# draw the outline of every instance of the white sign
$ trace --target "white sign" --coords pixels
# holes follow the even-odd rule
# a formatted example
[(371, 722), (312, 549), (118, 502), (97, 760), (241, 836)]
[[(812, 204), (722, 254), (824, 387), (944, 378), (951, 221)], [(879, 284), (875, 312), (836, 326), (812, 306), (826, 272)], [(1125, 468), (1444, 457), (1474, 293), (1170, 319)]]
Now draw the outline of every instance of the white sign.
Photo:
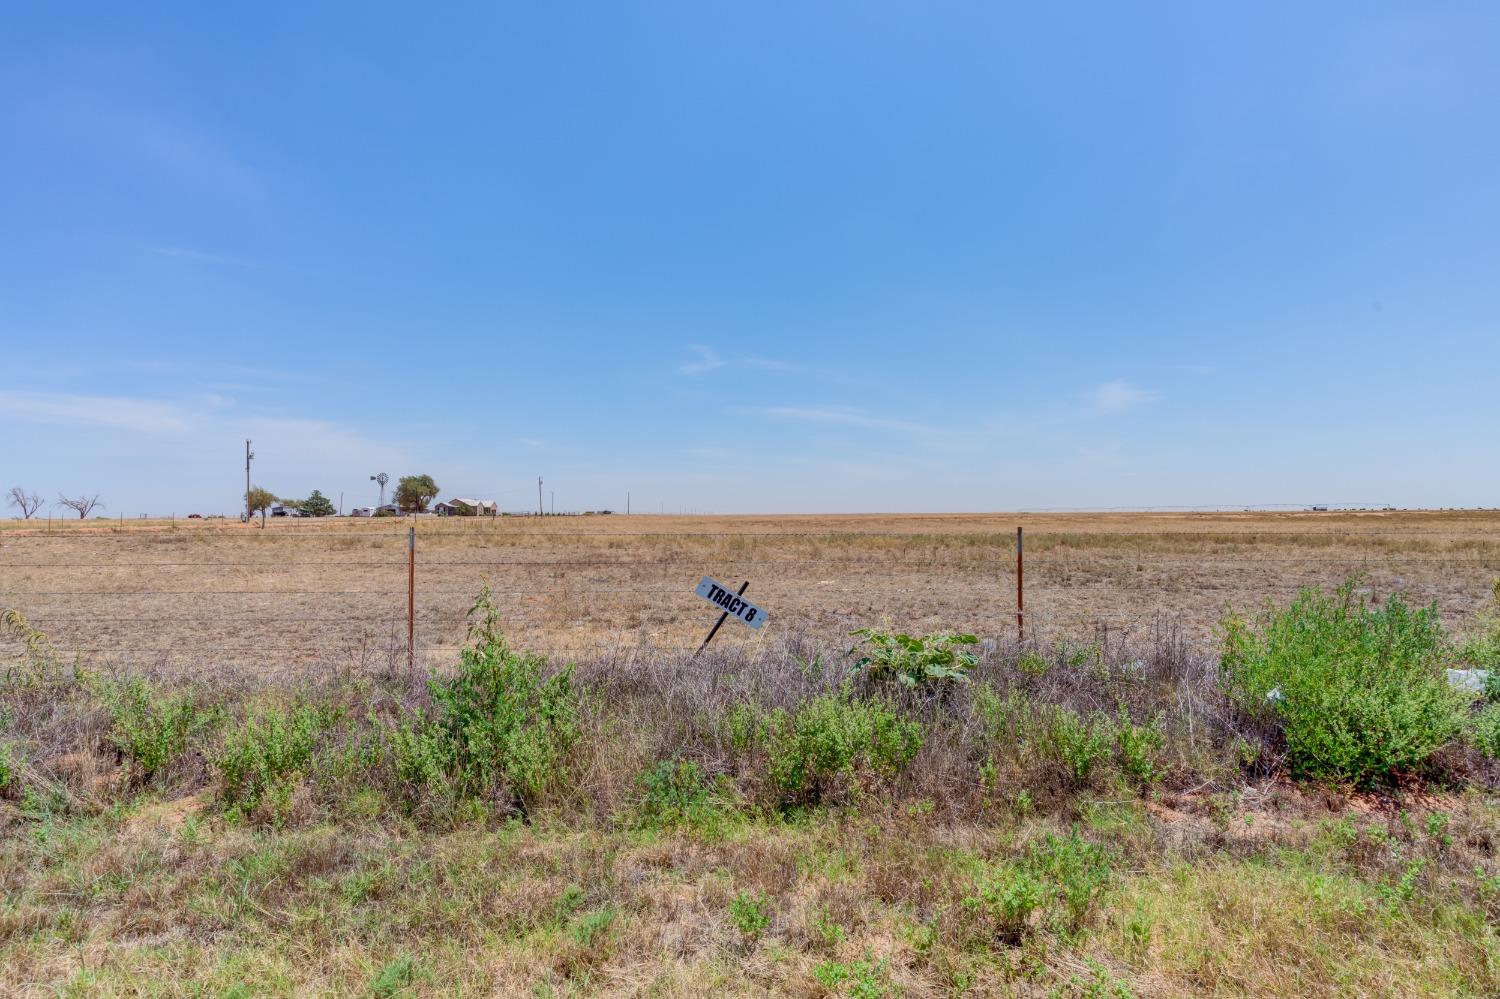
[(742, 596), (738, 595), (710, 577), (705, 575), (695, 590), (697, 594), (723, 611), (737, 618), (755, 630), (766, 624), (767, 614)]

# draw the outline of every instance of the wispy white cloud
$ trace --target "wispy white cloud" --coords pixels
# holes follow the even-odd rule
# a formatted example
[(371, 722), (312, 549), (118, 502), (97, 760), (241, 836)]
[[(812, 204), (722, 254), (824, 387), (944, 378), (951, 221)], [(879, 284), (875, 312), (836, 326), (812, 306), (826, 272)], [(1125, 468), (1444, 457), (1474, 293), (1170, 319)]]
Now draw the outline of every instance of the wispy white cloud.
[(790, 373), (805, 370), (799, 365), (776, 359), (761, 357), (746, 357), (742, 363), (746, 366), (758, 370)]
[(529, 437), (519, 437), (514, 439), (516, 443), (520, 444), (529, 448), (538, 449), (545, 447), (545, 442), (541, 439)]
[(187, 408), (172, 402), (147, 399), (47, 392), (0, 390), (0, 413), (23, 421), (99, 426), (152, 434), (175, 434), (187, 431), (192, 425), (192, 413)]
[(682, 365), (678, 369), (681, 374), (688, 376), (697, 376), (716, 369), (726, 366), (726, 362), (712, 349), (705, 345), (690, 345), (690, 350), (698, 355), (698, 360), (689, 362)]
[(254, 259), (206, 251), (188, 247), (158, 244), (140, 243), (139, 248), (148, 253), (159, 256), (205, 263), (260, 269), (274, 269), (276, 265)]
[(1154, 400), (1157, 396), (1154, 392), (1140, 388), (1123, 379), (1118, 379), (1101, 384), (1090, 391), (1088, 398), (1094, 411), (1101, 414), (1115, 414), (1131, 410)]
[(914, 422), (872, 415), (853, 407), (782, 406), (757, 409), (750, 411), (767, 418), (783, 421), (845, 426), (866, 429), (894, 431), (919, 434), (936, 434), (945, 432), (938, 428)]

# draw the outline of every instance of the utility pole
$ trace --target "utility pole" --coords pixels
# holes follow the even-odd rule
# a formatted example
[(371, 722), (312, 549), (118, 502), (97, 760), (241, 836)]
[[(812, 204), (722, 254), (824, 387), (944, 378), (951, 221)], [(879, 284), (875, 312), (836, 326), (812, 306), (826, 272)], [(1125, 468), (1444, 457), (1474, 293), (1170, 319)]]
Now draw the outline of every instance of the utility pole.
[(538, 515), (542, 516), (544, 512), (542, 492), (543, 479), (539, 475), (538, 482)]
[(251, 449), (251, 440), (246, 439), (245, 462), (245, 519), (248, 524), (251, 518), (250, 502), (251, 480), (251, 462), (254, 457), (254, 453)]
[(631, 503), (630, 498), (630, 494), (631, 493), (627, 492), (627, 515), (631, 514), (630, 513), (630, 505)]
[(555, 515), (555, 491), (549, 491), (550, 503), (550, 511), (552, 515)]

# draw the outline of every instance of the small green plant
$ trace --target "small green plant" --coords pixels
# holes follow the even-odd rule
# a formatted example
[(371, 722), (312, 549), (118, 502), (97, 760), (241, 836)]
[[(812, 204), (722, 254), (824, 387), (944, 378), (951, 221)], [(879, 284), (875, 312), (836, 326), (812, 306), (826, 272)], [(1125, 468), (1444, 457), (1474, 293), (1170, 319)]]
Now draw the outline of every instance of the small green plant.
[(729, 809), (727, 803), (711, 784), (696, 762), (681, 757), (662, 761), (641, 776), (640, 781), (644, 792), (639, 808), (639, 821), (643, 826), (661, 828), (685, 826), (702, 828), (715, 826)]
[(1104, 848), (1073, 833), (1063, 837), (1048, 834), (1041, 842), (1032, 843), (1022, 857), (990, 864), (976, 880), (974, 892), (964, 899), (963, 907), (989, 935), (1013, 946), (1045, 924), (1064, 937), (1074, 936), (1083, 929), (1113, 876), (1111, 858)]
[(821, 941), (824, 947), (831, 950), (837, 948), (846, 939), (846, 933), (843, 927), (830, 918), (825, 910), (820, 908), (814, 913), (811, 923), (811, 928)]
[(978, 645), (979, 640), (976, 635), (939, 633), (919, 637), (877, 629), (865, 628), (850, 633), (861, 640), (850, 649), (850, 654), (863, 653), (854, 666), (877, 680), (891, 680), (911, 688), (938, 683), (968, 682), (968, 672), (978, 663), (978, 656), (961, 647)]
[(370, 986), (372, 995), (380, 999), (392, 999), (405, 991), (420, 979), (428, 977), (424, 972), (419, 962), (413, 956), (404, 954), (393, 960), (382, 968)]
[(755, 894), (742, 890), (729, 902), (729, 913), (731, 921), (743, 936), (748, 940), (758, 939), (770, 925), (770, 907), (767, 900)]
[(973, 893), (963, 899), (964, 908), (986, 926), (989, 935), (1006, 944), (1017, 944), (1032, 931), (1032, 916), (1047, 901), (1048, 887), (1027, 863), (1015, 861), (1000, 861), (990, 866), (978, 880)]
[(498, 612), (486, 585), (471, 609), (470, 646), (462, 651), (458, 675), (449, 681), (433, 681), (432, 695), (439, 708), (438, 726), (452, 739), (457, 766), (468, 791), (478, 796), (492, 788), (508, 787), (523, 808), (562, 776), (561, 760), (577, 738), (577, 698), (572, 687), (570, 667), (547, 676), (545, 657), (512, 651), (498, 627)]
[(1047, 737), (1051, 752), (1066, 769), (1075, 784), (1082, 785), (1087, 783), (1096, 766), (1110, 758), (1114, 742), (1114, 733), (1107, 717), (1098, 714), (1085, 718), (1069, 706), (1056, 706), (1052, 709)]
[(833, 794), (866, 781), (889, 780), (905, 769), (922, 745), (921, 724), (901, 717), (890, 705), (879, 700), (867, 701), (855, 700), (846, 692), (822, 695), (804, 704), (793, 715), (779, 709), (765, 714), (750, 710), (730, 715), (731, 740), (766, 750), (770, 780), (785, 804), (818, 803)]
[(0, 740), (0, 799), (14, 799), (20, 797), (24, 759), (18, 746), (8, 740)]
[(606, 907), (594, 911), (580, 918), (571, 928), (571, 934), (578, 943), (585, 947), (593, 946), (599, 937), (606, 933), (614, 923), (617, 914), (613, 907)]
[(1500, 703), (1490, 703), (1485, 705), (1467, 720), (1467, 731), (1470, 740), (1483, 756), (1492, 759), (1500, 758)]
[(278, 821), (286, 815), (292, 790), (309, 771), (316, 746), (323, 733), (335, 720), (334, 712), (327, 708), (302, 704), (289, 711), (263, 710), (246, 719), (242, 725), (228, 734), (222, 751), (214, 762), (222, 784), (221, 796), (232, 812), (246, 816), (265, 804)]
[(219, 720), (220, 713), (217, 709), (201, 710), (192, 695), (185, 692), (166, 694), (138, 676), (122, 684), (101, 685), (100, 694), (111, 715), (110, 741), (132, 762), (140, 779), (149, 780), (183, 754), (191, 737)]
[(1377, 609), (1369, 606), (1349, 581), (1332, 594), (1305, 588), (1286, 609), (1268, 609), (1255, 625), (1233, 616), (1225, 622), (1225, 649), (1222, 661), (1223, 686), (1247, 713), (1277, 721), (1286, 739), (1288, 765), (1296, 778), (1342, 780), (1365, 786), (1389, 780), (1398, 772), (1414, 770), (1458, 734), (1466, 717), (1467, 697), (1451, 688), (1442, 671), (1447, 645), (1435, 605), (1413, 610), (1396, 594)]
[(1146, 725), (1134, 725), (1127, 710), (1122, 704), (1118, 710), (1115, 732), (1116, 749), (1120, 769), (1143, 787), (1148, 787), (1160, 777), (1158, 755), (1165, 744), (1162, 732), (1163, 716), (1160, 712)]
[(1485, 679), (1485, 697), (1492, 700), (1500, 698), (1500, 578), (1493, 583), (1491, 602), (1474, 619), (1469, 634), (1458, 646), (1456, 651), (1458, 660), (1468, 667), (1488, 670), (1488, 675)]
[(1018, 657), (1016, 664), (1018, 670), (1027, 676), (1036, 679), (1045, 676), (1049, 670), (1050, 665), (1045, 657), (1040, 653), (1034, 650), (1028, 650)]
[(880, 999), (890, 993), (885, 981), (888, 974), (888, 964), (884, 959), (877, 961), (868, 952), (864, 958), (849, 962), (828, 961), (814, 967), (813, 976), (828, 991), (838, 991), (851, 999)]
[(581, 886), (573, 884), (566, 887), (555, 901), (553, 906), (555, 919), (560, 923), (566, 920), (583, 907), (587, 901), (587, 894)]
[(1103, 660), (1103, 650), (1099, 643), (1095, 642), (1075, 647), (1071, 647), (1066, 644), (1061, 645), (1061, 656), (1070, 668), (1077, 669), (1091, 662), (1101, 664)]

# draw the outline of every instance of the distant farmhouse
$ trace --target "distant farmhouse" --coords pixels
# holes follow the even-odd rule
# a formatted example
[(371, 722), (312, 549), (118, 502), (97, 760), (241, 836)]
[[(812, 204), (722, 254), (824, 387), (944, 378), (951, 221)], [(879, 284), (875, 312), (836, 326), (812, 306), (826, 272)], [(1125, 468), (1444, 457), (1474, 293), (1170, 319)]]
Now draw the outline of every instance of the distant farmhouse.
[(456, 497), (447, 501), (436, 503), (433, 508), (434, 513), (440, 516), (495, 516), (498, 512), (497, 502), (493, 500), (483, 500), (470, 498)]

